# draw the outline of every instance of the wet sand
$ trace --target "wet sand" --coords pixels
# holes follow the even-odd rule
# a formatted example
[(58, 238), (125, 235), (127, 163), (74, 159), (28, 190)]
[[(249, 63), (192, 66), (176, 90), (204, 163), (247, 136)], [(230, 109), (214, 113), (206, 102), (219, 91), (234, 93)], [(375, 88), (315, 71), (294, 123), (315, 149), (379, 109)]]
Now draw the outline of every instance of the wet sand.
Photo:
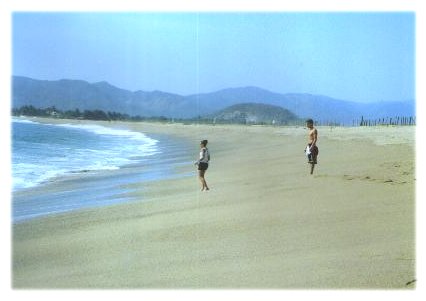
[[(201, 139), (208, 139), (212, 160), (206, 175), (211, 191), (200, 192), (197, 177), (190, 177), (152, 182), (148, 185), (129, 184), (136, 191), (131, 194), (142, 201), (57, 215), (13, 225), (12, 245), (13, 249), (12, 284), (13, 288), (172, 288), (323, 289), (389, 289), (414, 288), (416, 276), (415, 245), (415, 176), (414, 127), (319, 128), (319, 158), (313, 176), (309, 175), (309, 167), (303, 152), (308, 131), (300, 127), (223, 126), (135, 123), (99, 123), (109, 126), (125, 127), (146, 133), (169, 134), (193, 144), (194, 162), (197, 158), (198, 144)], [(183, 173), (194, 172), (194, 165), (179, 166)]]

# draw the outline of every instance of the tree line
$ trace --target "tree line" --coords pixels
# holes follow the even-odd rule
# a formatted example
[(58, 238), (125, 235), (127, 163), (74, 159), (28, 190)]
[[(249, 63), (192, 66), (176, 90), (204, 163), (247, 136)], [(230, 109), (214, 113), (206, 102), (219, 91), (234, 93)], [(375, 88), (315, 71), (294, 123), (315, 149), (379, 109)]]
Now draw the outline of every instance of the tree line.
[(115, 112), (106, 112), (102, 110), (88, 110), (80, 111), (79, 109), (63, 111), (58, 109), (54, 106), (46, 108), (36, 108), (31, 105), (26, 105), (19, 108), (12, 108), (12, 116), (21, 116), (42, 117), (72, 119), (97, 120), (95, 121), (146, 121), (150, 120), (163, 121), (168, 121), (169, 118), (162, 116), (156, 117), (152, 117), (130, 116), (131, 115)]
[[(305, 119), (301, 118), (284, 123), (277, 122), (249, 122), (246, 118), (224, 119), (198, 116), (193, 118), (171, 118), (163, 116), (152, 117), (132, 116), (122, 113), (98, 110), (88, 110), (80, 111), (79, 109), (63, 111), (58, 109), (54, 106), (47, 108), (36, 108), (31, 105), (26, 105), (19, 108), (12, 108), (12, 116), (22, 116), (41, 117), (90, 120), (101, 121), (143, 121), (166, 122), (174, 122), (188, 124), (209, 124), (213, 125), (218, 124), (231, 124), (262, 125), (272, 125), (305, 126)], [(368, 126), (391, 125), (416, 125), (416, 117), (404, 117), (384, 118), (372, 120), (361, 117), (361, 120), (352, 120), (352, 126)], [(315, 120), (316, 126), (345, 126), (337, 121), (325, 121)]]
[[(87, 110), (81, 111), (78, 109), (65, 111), (58, 109), (54, 106), (46, 108), (36, 108), (31, 105), (26, 105), (19, 108), (12, 108), (12, 116), (46, 117), (50, 118), (73, 119), (104, 121), (146, 121), (169, 122), (174, 122), (188, 124), (196, 123), (199, 124), (246, 124), (269, 125), (272, 123), (264, 122), (250, 122), (245, 119), (247, 118), (238, 118), (226, 120), (218, 118), (207, 117), (199, 116), (191, 118), (171, 118), (163, 116), (150, 117), (136, 116), (129, 116), (131, 115), (115, 112), (107, 112), (100, 110)], [(272, 124), (283, 125), (282, 123), (278, 122)], [(285, 125), (296, 125), (294, 123)]]

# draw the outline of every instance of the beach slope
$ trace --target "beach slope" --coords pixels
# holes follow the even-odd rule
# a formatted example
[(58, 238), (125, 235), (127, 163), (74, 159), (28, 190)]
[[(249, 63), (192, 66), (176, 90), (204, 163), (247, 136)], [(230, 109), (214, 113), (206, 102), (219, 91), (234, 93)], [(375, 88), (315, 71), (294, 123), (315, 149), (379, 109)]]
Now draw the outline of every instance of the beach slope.
[(334, 128), (319, 127), (319, 162), (312, 177), (304, 154), (307, 130), (303, 128), (241, 126), (215, 126), (168, 124), (130, 123), (123, 126), (146, 133), (165, 133), (192, 143), (196, 161), (200, 139), (208, 139), (212, 160), (206, 176), (211, 191), (200, 193), (194, 165), (181, 166), (182, 172), (193, 172), (195, 176), (154, 182), (142, 186), (132, 194), (141, 201), (51, 216), (13, 225), (12, 246), (12, 287), (17, 288), (270, 288), (278, 289), (341, 288), (414, 288), (415, 274), (415, 160), (413, 127)]

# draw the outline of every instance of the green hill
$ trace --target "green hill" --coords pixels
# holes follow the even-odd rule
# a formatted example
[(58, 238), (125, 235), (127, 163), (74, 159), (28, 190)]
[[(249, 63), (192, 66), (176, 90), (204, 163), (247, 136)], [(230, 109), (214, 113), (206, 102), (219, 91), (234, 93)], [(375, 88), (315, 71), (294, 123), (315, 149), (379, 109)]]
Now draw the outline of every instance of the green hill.
[(290, 111), (279, 106), (257, 103), (243, 103), (241, 104), (233, 105), (208, 116), (208, 117), (217, 121), (215, 122), (228, 122), (248, 124), (281, 124), (283, 125), (290, 124), (294, 121), (298, 120), (298, 117)]

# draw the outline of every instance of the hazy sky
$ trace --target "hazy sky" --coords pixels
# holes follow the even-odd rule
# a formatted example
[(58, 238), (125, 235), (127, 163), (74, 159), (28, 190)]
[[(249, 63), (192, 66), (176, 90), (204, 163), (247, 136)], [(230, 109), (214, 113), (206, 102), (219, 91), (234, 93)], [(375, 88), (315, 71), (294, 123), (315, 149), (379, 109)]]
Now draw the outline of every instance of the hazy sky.
[(185, 95), (208, 92), (231, 87), (255, 86), (281, 93), (306, 93), (319, 94), (346, 100), (362, 101), (398, 100), (415, 99), (415, 14), (398, 12), (382, 13), (292, 13), (288, 12), (272, 13), (215, 13), (211, 12), (197, 13), (15, 13), (12, 18), (12, 74), (50, 80), (66, 79), (81, 79), (91, 82), (106, 81), (115, 86), (130, 90), (158, 90)]

